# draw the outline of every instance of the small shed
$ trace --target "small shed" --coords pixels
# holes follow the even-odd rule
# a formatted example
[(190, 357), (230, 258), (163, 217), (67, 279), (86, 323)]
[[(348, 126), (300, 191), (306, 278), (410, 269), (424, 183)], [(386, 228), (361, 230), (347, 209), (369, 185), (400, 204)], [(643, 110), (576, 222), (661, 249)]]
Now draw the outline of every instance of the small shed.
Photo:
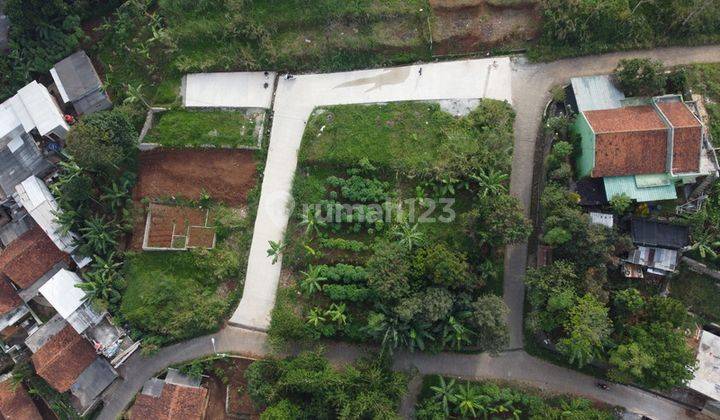
[(571, 83), (577, 108), (577, 112), (618, 108), (622, 107), (622, 100), (626, 97), (623, 93), (615, 87), (610, 76), (606, 75), (599, 76), (577, 77), (571, 79)]
[(649, 247), (655, 247), (679, 250), (689, 245), (689, 227), (652, 219), (634, 217), (631, 221), (631, 234), (633, 242), (637, 245)]
[(112, 104), (109, 97), (103, 88), (99, 77), (90, 59), (85, 52), (81, 50), (58, 62), (50, 71), (52, 77), (63, 102), (72, 105), (78, 115), (90, 114), (94, 112), (110, 108)]
[(631, 252), (627, 260), (629, 263), (644, 267), (647, 267), (648, 272), (654, 274), (663, 276), (676, 271), (678, 260), (678, 254), (677, 250), (651, 247), (640, 246)]
[(30, 215), (46, 234), (60, 250), (67, 253), (71, 253), (76, 247), (74, 234), (60, 234), (61, 228), (57, 221), (56, 214), (62, 211), (59, 207), (48, 187), (38, 177), (32, 176), (26, 179), (15, 187), (18, 203), (27, 210)]

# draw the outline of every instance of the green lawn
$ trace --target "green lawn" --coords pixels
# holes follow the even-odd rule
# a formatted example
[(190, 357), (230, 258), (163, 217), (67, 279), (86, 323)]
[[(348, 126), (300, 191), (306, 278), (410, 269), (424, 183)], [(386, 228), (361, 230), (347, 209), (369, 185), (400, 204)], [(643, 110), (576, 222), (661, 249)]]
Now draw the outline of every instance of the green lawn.
[(226, 146), (232, 147), (245, 146), (257, 146), (257, 137), (255, 133), (256, 122), (253, 118), (249, 118), (243, 112), (231, 111), (211, 111), (183, 110), (173, 110), (156, 114), (157, 121), (145, 138), (143, 142), (156, 143), (170, 147), (197, 147), (203, 145)]
[[(367, 158), (373, 165), (410, 174), (424, 174), (448, 167), (460, 155), (467, 155), (471, 159), (486, 160), (497, 163), (497, 169), (509, 172), (509, 165), (512, 152), (512, 125), (513, 113), (508, 105), (498, 101), (486, 100), (474, 111), (466, 117), (457, 118), (441, 110), (439, 104), (431, 103), (405, 102), (382, 105), (347, 105), (324, 108), (312, 116), (306, 128), (298, 160), (305, 164), (339, 165), (345, 167), (355, 165), (361, 158)], [(503, 128), (499, 131), (489, 130), (491, 123)]]
[(697, 315), (702, 322), (720, 322), (720, 287), (718, 287), (716, 280), (690, 270), (683, 264), (679, 273), (674, 276), (671, 280), (670, 291), (671, 296), (681, 301), (687, 306), (689, 311)]

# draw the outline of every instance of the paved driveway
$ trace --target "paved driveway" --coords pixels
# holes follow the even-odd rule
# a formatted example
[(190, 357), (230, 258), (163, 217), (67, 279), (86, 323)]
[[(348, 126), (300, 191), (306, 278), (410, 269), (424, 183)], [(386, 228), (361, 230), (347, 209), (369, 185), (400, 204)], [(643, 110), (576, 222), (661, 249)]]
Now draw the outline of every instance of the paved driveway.
[(279, 78), (274, 105), (274, 115), (268, 155), (242, 299), (230, 322), (235, 325), (258, 330), (267, 330), (275, 301), (282, 261), (272, 264), (272, 259), (266, 255), (270, 241), (281, 241), (288, 222), (292, 183), (297, 163), (297, 155), (307, 120), (315, 107), (330, 105), (425, 100), (490, 98), (512, 102), (510, 58), (498, 58), (449, 62), (373, 70), (298, 76), (290, 80)]

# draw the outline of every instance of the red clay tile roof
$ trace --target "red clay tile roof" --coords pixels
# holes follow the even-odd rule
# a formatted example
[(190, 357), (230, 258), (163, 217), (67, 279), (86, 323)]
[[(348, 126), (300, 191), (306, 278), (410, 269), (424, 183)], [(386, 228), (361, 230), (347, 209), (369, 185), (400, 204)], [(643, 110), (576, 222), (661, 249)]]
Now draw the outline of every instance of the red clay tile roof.
[(8, 281), (4, 279), (0, 279), (0, 315), (3, 315), (11, 311), (21, 305), (23, 301), (21, 299), (18, 295), (15, 289)]
[(89, 341), (81, 336), (68, 324), (35, 353), (31, 358), (37, 374), (46, 380), (49, 385), (60, 392), (66, 392), (89, 365), (98, 357)]
[(51, 240), (42, 230), (39, 226), (35, 227), (12, 242), (0, 255), (0, 271), (21, 288), (27, 288), (59, 262), (64, 260), (69, 262), (69, 256), (58, 249)]
[(670, 122), (675, 129), (673, 144), (673, 172), (680, 173), (698, 172), (700, 167), (700, 155), (702, 139), (702, 125), (689, 108), (682, 102), (668, 102), (658, 104), (658, 106)]
[(592, 176), (596, 177), (662, 173), (666, 172), (667, 152), (667, 129), (664, 122), (652, 106), (637, 106), (608, 110), (588, 111), (584, 113), (596, 136), (595, 155), (595, 165), (592, 171)]
[(662, 119), (656, 112), (652, 106), (636, 106), (605, 110), (585, 111), (584, 113), (595, 134), (604, 133), (612, 133), (631, 132), (655, 130), (666, 130), (666, 126)]
[(675, 128), (682, 127), (701, 127), (702, 125), (685, 103), (681, 102), (663, 102), (658, 104), (658, 106), (663, 113)]
[(682, 128), (675, 128), (673, 142), (673, 173), (697, 173), (700, 169), (700, 158), (702, 139), (702, 127), (684, 127)]
[(11, 420), (41, 420), (42, 418), (37, 408), (22, 384), (14, 385), (10, 379), (0, 382), (0, 418)]
[(190, 420), (194, 419), (201, 420), (204, 416), (207, 404), (207, 389), (203, 388), (180, 386), (166, 383), (159, 397), (141, 394), (137, 395), (135, 402), (130, 411), (130, 420), (172, 420), (177, 419)]

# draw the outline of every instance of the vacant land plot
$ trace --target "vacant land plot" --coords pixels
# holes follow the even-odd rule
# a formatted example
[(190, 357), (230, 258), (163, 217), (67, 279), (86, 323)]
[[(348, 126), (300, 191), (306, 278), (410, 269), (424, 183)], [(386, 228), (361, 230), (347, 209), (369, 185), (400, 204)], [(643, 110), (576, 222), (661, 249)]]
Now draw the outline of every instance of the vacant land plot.
[(264, 115), (263, 111), (248, 112), (238, 111), (173, 110), (156, 114), (157, 119), (154, 126), (148, 133), (143, 142), (156, 143), (166, 147), (194, 147), (206, 145), (231, 147), (246, 146), (257, 146), (259, 137), (256, 127), (261, 126), (261, 121)]
[[(292, 269), (301, 297), (291, 288), (280, 292), (269, 330), (272, 338), (342, 337), (350, 340), (379, 342), (390, 351), (400, 346), (415, 349), (498, 349), (507, 333), (503, 318), (506, 310), (499, 295), (502, 291), (502, 261), (504, 244), (524, 239), (530, 230), (516, 200), (506, 192), (513, 144), (513, 112), (507, 103), (485, 99), (465, 117), (455, 117), (441, 110), (439, 104), (418, 102), (329, 107), (313, 113), (303, 138), (293, 190), (296, 205), (286, 233), (283, 266)], [(468, 314), (485, 307), (484, 322)]]
[[(210, 211), (213, 215), (213, 232), (216, 237), (216, 246), (212, 249), (192, 249), (185, 251), (162, 251), (128, 252), (124, 269), (124, 277), (127, 283), (123, 294), (120, 312), (133, 326), (146, 335), (148, 345), (162, 345), (209, 332), (217, 328), (227, 312), (240, 299), (254, 223), (254, 203), (250, 212), (214, 204)], [(143, 231), (142, 224), (135, 231)]]
[(216, 150), (210, 149), (202, 150), (157, 149), (140, 153), (138, 182), (133, 196), (137, 202), (143, 198), (154, 199), (175, 197), (199, 201), (205, 193), (212, 199), (232, 207), (240, 206), (246, 203), (248, 191), (256, 184), (256, 167), (254, 152), (245, 150)]
[(670, 288), (670, 295), (675, 298), (681, 301), (687, 306), (688, 310), (698, 316), (701, 322), (705, 323), (716, 322), (720, 322), (720, 287), (714, 279), (692, 271), (683, 265), (679, 273), (672, 277)]

